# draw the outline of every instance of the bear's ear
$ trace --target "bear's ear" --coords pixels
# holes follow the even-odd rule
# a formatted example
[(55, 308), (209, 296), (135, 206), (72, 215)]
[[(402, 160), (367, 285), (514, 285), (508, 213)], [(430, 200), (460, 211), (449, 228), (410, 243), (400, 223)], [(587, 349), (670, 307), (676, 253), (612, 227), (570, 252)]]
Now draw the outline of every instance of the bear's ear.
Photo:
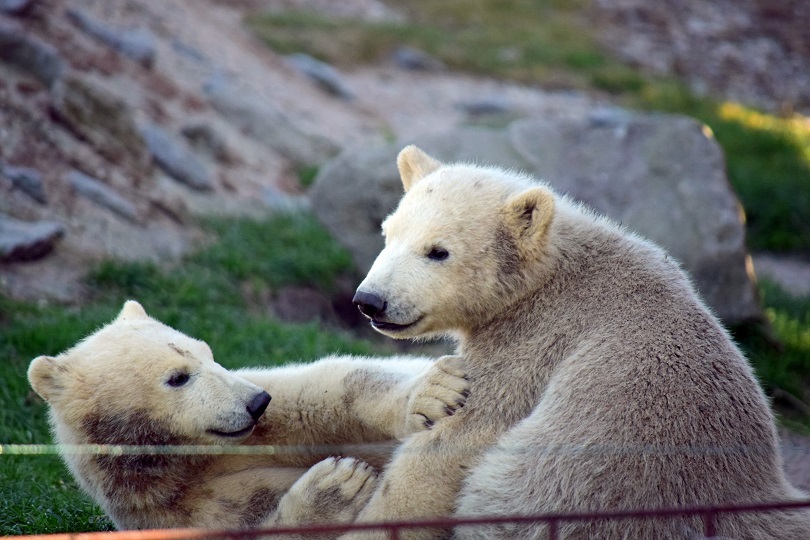
[(506, 202), (504, 209), (504, 215), (507, 226), (512, 232), (520, 248), (524, 253), (537, 245), (544, 238), (555, 211), (554, 195), (547, 189), (540, 187), (534, 187), (510, 197)]
[(119, 321), (124, 320), (147, 319), (149, 318), (141, 304), (134, 300), (128, 300), (124, 305), (116, 320)]
[(420, 180), (441, 167), (441, 163), (427, 154), (419, 148), (414, 145), (410, 145), (401, 150), (397, 158), (397, 165), (405, 191), (406, 192)]
[(51, 401), (58, 393), (64, 389), (64, 379), (67, 373), (67, 369), (60, 361), (53, 357), (45, 356), (39, 356), (32, 361), (28, 370), (28, 379), (30, 384), (36, 393), (46, 401)]

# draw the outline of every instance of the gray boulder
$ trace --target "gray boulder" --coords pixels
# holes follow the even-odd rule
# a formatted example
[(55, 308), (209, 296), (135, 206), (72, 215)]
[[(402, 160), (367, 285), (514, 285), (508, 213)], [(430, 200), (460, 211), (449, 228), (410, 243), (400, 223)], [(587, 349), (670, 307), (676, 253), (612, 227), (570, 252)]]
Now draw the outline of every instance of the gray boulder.
[(288, 66), (306, 76), (324, 90), (328, 93), (344, 100), (352, 100), (354, 95), (341, 75), (336, 68), (309, 55), (304, 53), (296, 53), (284, 58)]
[(25, 14), (31, 10), (35, 4), (35, 0), (0, 0), (0, 13), (4, 13), (10, 15), (20, 16)]
[(318, 165), (334, 155), (338, 150), (337, 146), (328, 139), (318, 134), (305, 132), (280, 110), (248, 90), (238, 87), (226, 76), (216, 75), (205, 84), (203, 89), (212, 106), (226, 119), (248, 136), (270, 148), (296, 165)]
[(13, 186), (25, 193), (40, 204), (47, 204), (47, 199), (42, 180), (42, 175), (36, 170), (32, 168), (8, 165), (0, 162), (0, 175), (10, 180)]
[(417, 71), (429, 71), (433, 72), (445, 70), (445, 64), (440, 60), (419, 49), (408, 46), (400, 46), (393, 51), (391, 58), (395, 65), (403, 69)]
[(32, 35), (17, 23), (0, 20), (0, 61), (34, 77), (46, 86), (51, 87), (58, 80), (65, 68), (65, 63), (56, 48)]
[(38, 259), (48, 254), (65, 233), (65, 229), (62, 224), (50, 221), (28, 222), (22, 221), (0, 214), (0, 262), (8, 263), (29, 261)]
[(115, 163), (130, 164), (135, 170), (142, 171), (148, 167), (149, 160), (144, 142), (137, 128), (132, 110), (122, 98), (106, 89), (94, 78), (68, 72), (54, 87), (52, 94), (52, 108), (57, 117), (81, 138), (87, 141), (108, 159)]
[(344, 152), (326, 164), (317, 177), (311, 193), (313, 210), (327, 227), (351, 252), (360, 270), (366, 272), (384, 244), (380, 234), (380, 221), (394, 208), (403, 192), (395, 164), (396, 153), (406, 144), (415, 143), (443, 161), (472, 161), (525, 171), (550, 182), (556, 189), (581, 201), (664, 247), (690, 274), (705, 300), (726, 323), (732, 324), (761, 319), (753, 278), (746, 272), (746, 249), (740, 206), (726, 178), (723, 154), (715, 140), (707, 136), (700, 122), (681, 116), (636, 114), (619, 111), (601, 111), (588, 118), (551, 120), (531, 119), (517, 121), (502, 130), (467, 127), (444, 133), (436, 133), (394, 144)]
[(459, 109), (474, 117), (478, 116), (493, 115), (507, 115), (515, 112), (509, 102), (502, 96), (479, 97), (471, 100), (458, 102), (455, 106)]
[(178, 138), (174, 137), (166, 131), (154, 125), (147, 125), (142, 131), (147, 146), (156, 164), (174, 179), (198, 191), (210, 191), (215, 187), (212, 175), (202, 162), (198, 159), (191, 149)]
[(120, 217), (130, 222), (138, 223), (138, 214), (134, 206), (112, 188), (98, 180), (77, 170), (74, 170), (67, 173), (66, 177), (67, 181), (76, 193), (92, 201), (96, 204), (111, 211)]
[(79, 28), (87, 34), (115, 50), (121, 54), (134, 60), (150, 70), (154, 66), (156, 55), (156, 41), (154, 36), (148, 31), (144, 29), (134, 29), (116, 28), (95, 19), (82, 11), (70, 8), (67, 12), (68, 18)]
[(192, 123), (181, 128), (180, 132), (195, 150), (208, 155), (218, 161), (225, 163), (233, 163), (235, 160), (234, 152), (230, 149), (224, 137), (208, 123)]

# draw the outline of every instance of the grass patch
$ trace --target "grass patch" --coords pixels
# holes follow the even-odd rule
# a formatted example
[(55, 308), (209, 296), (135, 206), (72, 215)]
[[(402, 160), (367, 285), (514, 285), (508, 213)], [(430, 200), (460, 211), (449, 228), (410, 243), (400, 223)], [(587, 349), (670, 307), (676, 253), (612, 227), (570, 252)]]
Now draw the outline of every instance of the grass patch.
[[(256, 314), (243, 291), (246, 280), (272, 289), (290, 284), (306, 284), (329, 289), (338, 275), (351, 271), (349, 257), (309, 215), (281, 215), (265, 220), (216, 220), (206, 225), (219, 239), (202, 251), (166, 268), (149, 263), (104, 263), (88, 277), (96, 292), (91, 302), (80, 308), (30, 305), (0, 297), (0, 395), (4, 407), (0, 411), (0, 443), (51, 443), (45, 404), (29, 389), (26, 374), (30, 361), (40, 354), (57, 355), (115, 317), (126, 299), (138, 299), (152, 316), (211, 345), (217, 361), (226, 367), (267, 366), (293, 361), (307, 361), (333, 353), (374, 354), (379, 348), (338, 331), (325, 329), (317, 324), (288, 324)], [(1, 455), (0, 468), (0, 535), (110, 530), (112, 525), (90, 499), (83, 495), (57, 456), (23, 456)]]
[[(737, 336), (758, 374), (762, 383), (768, 393), (778, 395), (784, 391), (805, 403), (810, 404), (810, 381), (807, 376), (810, 371), (810, 296), (799, 298), (793, 297), (775, 285), (767, 281), (762, 281), (759, 286), (766, 314), (775, 335), (770, 336), (756, 330)], [(790, 408), (797, 409), (781, 397), (782, 404)], [(781, 345), (775, 348), (772, 341), (775, 336)], [(804, 423), (810, 427), (810, 417), (803, 417)], [(795, 410), (799, 417), (804, 416), (803, 411)]]
[(319, 171), (319, 166), (311, 166), (303, 165), (298, 168), (296, 172), (298, 177), (299, 183), (303, 188), (307, 189), (312, 186), (316, 178)]
[(587, 88), (592, 78), (597, 78), (613, 67), (618, 69), (620, 64), (603, 55), (595, 46), (589, 33), (583, 31), (578, 10), (585, 2), (564, 2), (527, 0), (485, 1), (450, 0), (441, 2), (422, 0), (407, 0), (394, 6), (408, 14), (408, 21), (400, 23), (369, 23), (329, 18), (307, 12), (292, 12), (251, 16), (246, 20), (251, 29), (272, 48), (283, 54), (304, 52), (331, 63), (343, 66), (384, 60), (400, 45), (414, 46), (440, 58), (449, 68), (528, 82), (540, 82), (551, 86)]

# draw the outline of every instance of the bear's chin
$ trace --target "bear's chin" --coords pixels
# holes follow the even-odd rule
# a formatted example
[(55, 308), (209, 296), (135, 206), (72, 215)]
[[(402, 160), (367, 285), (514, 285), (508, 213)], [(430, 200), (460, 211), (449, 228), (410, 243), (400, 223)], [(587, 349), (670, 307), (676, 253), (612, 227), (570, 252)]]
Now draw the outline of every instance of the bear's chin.
[(389, 337), (397, 339), (403, 339), (415, 337), (420, 334), (415, 327), (422, 321), (422, 317), (420, 317), (410, 323), (404, 324), (400, 324), (386, 321), (382, 321), (375, 319), (370, 319), (371, 326), (377, 331)]
[(212, 435), (218, 439), (234, 440), (244, 438), (250, 435), (253, 431), (255, 427), (255, 423), (249, 426), (240, 430), (234, 431), (222, 431), (218, 430), (210, 429), (206, 431), (207, 434)]

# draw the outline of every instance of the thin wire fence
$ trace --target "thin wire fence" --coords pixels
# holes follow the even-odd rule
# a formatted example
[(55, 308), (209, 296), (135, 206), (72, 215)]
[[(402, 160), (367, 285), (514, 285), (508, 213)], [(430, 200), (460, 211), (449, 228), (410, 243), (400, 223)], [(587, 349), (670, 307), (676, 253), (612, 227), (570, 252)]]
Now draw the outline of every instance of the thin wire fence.
[(375, 523), (330, 524), (243, 530), (171, 529), (162, 529), (135, 531), (76, 533), (3, 537), (4, 539), (27, 540), (206, 540), (214, 538), (240, 540), (263, 536), (300, 535), (305, 538), (330, 533), (337, 534), (352, 531), (387, 531), (391, 540), (399, 540), (403, 531), (428, 528), (437, 529), (450, 529), (460, 526), (479, 526), (537, 524), (546, 524), (549, 540), (559, 540), (559, 526), (565, 523), (612, 520), (645, 519), (655, 520), (668, 518), (697, 516), (702, 519), (704, 537), (709, 538), (715, 537), (717, 519), (723, 515), (745, 513), (783, 512), (810, 509), (810, 499), (804, 500), (753, 504), (641, 510), (628, 510), (512, 516), (430, 519)]
[[(716, 535), (718, 517), (729, 514), (800, 511), (806, 509), (810, 512), (810, 499), (745, 504), (705, 506), (682, 508), (639, 509), (547, 514), (411, 520), (381, 523), (326, 524), (239, 530), (177, 529), (58, 534), (0, 537), (5, 539), (28, 540), (205, 540), (215, 538), (225, 538), (239, 540), (261, 536), (276, 537), (283, 535), (298, 535), (303, 538), (332, 533), (336, 534), (352, 531), (386, 531), (391, 540), (400, 540), (402, 531), (429, 528), (446, 530), (461, 526), (474, 527), (516, 525), (545, 525), (549, 540), (558, 540), (561, 524), (598, 521), (638, 519), (655, 520), (679, 517), (698, 517), (702, 520), (704, 537), (710, 538)], [(129, 455), (259, 455), (352, 453), (351, 449), (368, 451), (378, 445), (302, 446), (248, 445), (125, 445), (103, 444), (64, 445), (46, 444), (0, 444), (0, 455), (43, 455), (66, 454), (122, 456)], [(712, 447), (648, 446), (614, 448), (603, 445), (552, 445), (544, 450), (549, 453), (569, 452), (608, 452), (622, 454), (658, 454), (683, 453), (704, 454), (733, 453), (758, 454), (766, 451), (766, 447), (750, 446)], [(800, 452), (810, 454), (804, 447), (796, 447)]]
[[(105, 455), (114, 456), (137, 455), (280, 455), (313, 455), (332, 454), (351, 455), (371, 452), (390, 451), (392, 447), (389, 442), (377, 443), (323, 445), (135, 445), (113, 444), (0, 444), (0, 455)], [(577, 454), (582, 455), (595, 454), (626, 455), (770, 455), (773, 451), (773, 445), (659, 445), (655, 444), (635, 445), (612, 445), (588, 443), (584, 444), (565, 444), (533, 445), (530, 451), (532, 455)], [(806, 454), (810, 459), (810, 446), (786, 442), (780, 446), (783, 453)], [(499, 446), (499, 453), (523, 453), (529, 450), (522, 447)], [(455, 451), (478, 451), (481, 447), (456, 445)], [(430, 448), (414, 448), (419, 453), (431, 452)], [(441, 451), (447, 451), (449, 443)]]

